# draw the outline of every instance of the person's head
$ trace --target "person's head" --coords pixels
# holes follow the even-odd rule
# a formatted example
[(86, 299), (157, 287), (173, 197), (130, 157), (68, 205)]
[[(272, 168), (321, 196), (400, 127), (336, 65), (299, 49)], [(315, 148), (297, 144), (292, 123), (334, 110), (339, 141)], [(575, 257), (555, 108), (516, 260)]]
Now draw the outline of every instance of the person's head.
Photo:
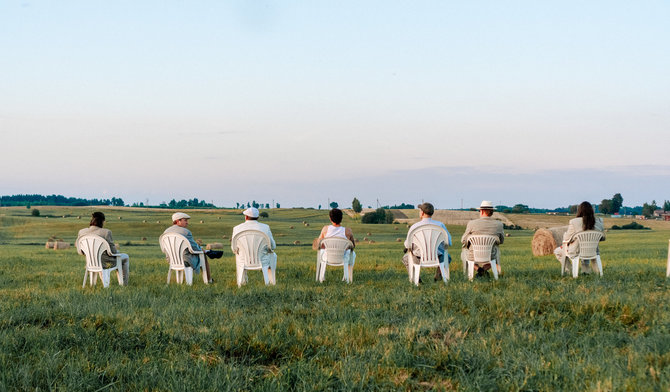
[(187, 221), (191, 218), (190, 216), (186, 214), (181, 212), (177, 212), (172, 215), (172, 218), (173, 224), (184, 228), (188, 226), (189, 221)]
[(245, 216), (245, 220), (258, 220), (259, 216), (259, 211), (256, 207), (252, 207), (243, 211), (243, 215)]
[(341, 210), (337, 208), (333, 208), (335, 209), (330, 210), (329, 215), (331, 222), (338, 225), (342, 222), (343, 216), (343, 214)]
[(577, 217), (582, 217), (583, 227), (584, 230), (592, 230), (595, 225), (595, 215), (594, 210), (592, 206), (589, 202), (585, 201), (578, 206), (577, 213)]
[(490, 217), (493, 215), (494, 209), (493, 205), (491, 201), (483, 200), (480, 205), (479, 209), (480, 213), (480, 216), (485, 217)]
[(427, 217), (431, 217), (434, 213), (434, 206), (430, 203), (426, 202), (421, 204), (418, 207), (420, 211), (420, 217), (422, 218)]
[(103, 226), (103, 222), (105, 221), (105, 217), (104, 213), (98, 211), (92, 213), (92, 217), (90, 222), (90, 226), (96, 226), (102, 228)]

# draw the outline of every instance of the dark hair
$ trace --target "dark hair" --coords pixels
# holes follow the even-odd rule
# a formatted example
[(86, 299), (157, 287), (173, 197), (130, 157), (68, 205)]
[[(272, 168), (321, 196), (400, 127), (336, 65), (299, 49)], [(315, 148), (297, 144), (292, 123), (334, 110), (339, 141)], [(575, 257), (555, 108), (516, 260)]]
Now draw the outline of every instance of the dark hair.
[(593, 230), (595, 226), (595, 219), (594, 210), (592, 206), (589, 202), (585, 201), (578, 206), (577, 217), (581, 217), (583, 222), (583, 230)]
[(494, 211), (493, 209), (487, 208), (483, 208), (479, 211), (485, 212), (484, 213), (486, 216), (491, 217), (493, 215)]
[(90, 226), (96, 226), (102, 228), (103, 226), (103, 222), (105, 221), (105, 217), (104, 213), (97, 211), (99, 212), (96, 212), (92, 213), (92, 217), (90, 222)]
[(337, 208), (333, 208), (335, 209), (330, 210), (329, 215), (331, 221), (336, 224), (340, 224), (341, 223), (343, 218), (343, 214), (341, 210)]
[(430, 203), (426, 202), (419, 205), (418, 208), (427, 215), (432, 216), (434, 213), (434, 206)]

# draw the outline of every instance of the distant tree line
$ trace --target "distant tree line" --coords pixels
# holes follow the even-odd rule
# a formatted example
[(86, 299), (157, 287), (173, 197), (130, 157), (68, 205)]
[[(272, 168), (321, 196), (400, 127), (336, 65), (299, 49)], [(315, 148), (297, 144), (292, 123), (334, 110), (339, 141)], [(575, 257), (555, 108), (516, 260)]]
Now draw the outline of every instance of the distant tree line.
[(123, 199), (114, 197), (110, 199), (88, 199), (72, 197), (66, 197), (62, 195), (50, 195), (46, 196), (37, 194), (18, 194), (20, 195), (0, 196), (0, 206), (20, 206), (43, 205), (66, 206), (94, 206), (98, 205), (119, 206), (125, 206)]
[(168, 208), (180, 209), (191, 208), (216, 208), (215, 204), (205, 202), (204, 200), (200, 200), (197, 198), (193, 198), (193, 199), (177, 201), (174, 199), (167, 203), (161, 203), (159, 207)]

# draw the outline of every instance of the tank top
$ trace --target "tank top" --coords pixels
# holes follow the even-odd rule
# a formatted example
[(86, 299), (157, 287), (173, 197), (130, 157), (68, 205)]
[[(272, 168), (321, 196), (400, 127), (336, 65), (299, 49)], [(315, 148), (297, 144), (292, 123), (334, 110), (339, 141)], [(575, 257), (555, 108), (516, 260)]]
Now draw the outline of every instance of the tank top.
[(340, 226), (338, 227), (332, 226), (334, 225), (329, 225), (328, 228), (327, 232), (324, 238), (336, 237), (343, 238), (347, 238), (345, 234), (345, 227)]

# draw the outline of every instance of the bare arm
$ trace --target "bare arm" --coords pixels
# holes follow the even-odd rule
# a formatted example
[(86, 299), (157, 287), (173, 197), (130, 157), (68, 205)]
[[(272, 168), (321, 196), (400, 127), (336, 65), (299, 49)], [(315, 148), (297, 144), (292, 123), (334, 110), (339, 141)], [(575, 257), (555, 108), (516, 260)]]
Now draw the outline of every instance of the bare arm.
[(325, 236), (327, 232), (327, 227), (329, 226), (324, 226), (321, 231), (320, 235), (314, 240), (312, 246), (313, 250), (317, 250), (319, 248), (319, 244), (322, 239), (326, 237)]
[(355, 247), (355, 238), (354, 238), (352, 230), (349, 228), (345, 228), (345, 236), (351, 241), (353, 246), (351, 247), (352, 251)]

